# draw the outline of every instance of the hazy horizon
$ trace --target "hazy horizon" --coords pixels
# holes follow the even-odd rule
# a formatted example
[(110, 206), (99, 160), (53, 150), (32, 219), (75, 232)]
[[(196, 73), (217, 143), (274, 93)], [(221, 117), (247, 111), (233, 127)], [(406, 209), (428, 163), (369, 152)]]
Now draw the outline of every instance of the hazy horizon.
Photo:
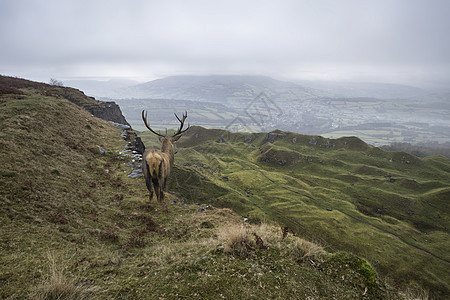
[(97, 1), (81, 2), (72, 0), (64, 1), (5, 0), (0, 2), (0, 36), (3, 44), (0, 50), (0, 74), (47, 82), (51, 77), (59, 80), (90, 79), (103, 80), (121, 78), (143, 82), (174, 75), (261, 75), (287, 81), (306, 80), (389, 83), (429, 88), (446, 88), (450, 86), (450, 39), (447, 31), (450, 26), (450, 2), (443, 0), (423, 1), (419, 0), (337, 1), (326, 0), (314, 1), (229, 1), (223, 3), (200, 0), (194, 1)]

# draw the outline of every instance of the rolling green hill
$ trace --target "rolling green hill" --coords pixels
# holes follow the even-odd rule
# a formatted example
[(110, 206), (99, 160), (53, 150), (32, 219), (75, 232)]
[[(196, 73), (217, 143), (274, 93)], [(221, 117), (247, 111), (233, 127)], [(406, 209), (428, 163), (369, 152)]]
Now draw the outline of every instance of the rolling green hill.
[[(297, 205), (288, 201), (291, 197), (287, 189), (272, 190), (277, 183), (311, 197), (320, 197), (309, 184), (327, 182), (327, 178), (298, 179), (282, 172), (283, 166), (272, 164), (269, 153), (287, 153), (287, 157), (295, 151), (277, 141), (262, 153), (264, 134), (254, 135), (255, 151), (251, 144), (240, 141), (245, 135), (228, 135), (226, 143), (215, 143), (215, 137), (223, 135), (223, 131), (207, 131), (195, 126), (183, 140), (171, 180), (166, 205), (149, 202), (143, 178), (133, 179), (128, 176), (134, 157), (124, 149), (126, 145), (120, 131), (108, 122), (97, 118), (70, 100), (77, 98), (85, 105), (102, 105), (77, 90), (1, 77), (0, 82), (0, 245), (0, 298), (5, 299), (166, 299), (182, 298), (225, 299), (283, 298), (346, 299), (350, 298), (373, 299), (406, 299), (406, 294), (397, 292), (392, 283), (379, 276), (366, 260), (347, 252), (333, 252), (338, 248), (323, 244), (325, 248), (293, 234), (294, 226), (284, 227), (268, 221), (284, 210), (283, 205)], [(430, 183), (436, 188), (423, 195), (430, 201), (440, 197), (439, 183)], [(233, 207), (242, 214), (248, 213), (252, 224), (243, 221), (242, 217), (225, 206)], [(257, 224), (265, 215), (269, 216), (267, 223)], [(309, 207), (315, 212), (321, 209), (310, 202)], [(246, 169), (261, 164), (260, 170)], [(316, 214), (311, 214), (317, 222), (321, 221)], [(447, 162), (437, 161), (435, 168)], [(337, 214), (337, 204), (330, 213)], [(146, 146), (151, 146), (154, 141), (149, 139)], [(199, 207), (196, 203), (213, 205)], [(295, 163), (287, 160), (286, 165)]]
[[(270, 220), (274, 220), (288, 227), (298, 235), (321, 244), (328, 251), (344, 250), (365, 257), (385, 276), (390, 277), (400, 284), (416, 284), (424, 285), (438, 295), (449, 295), (449, 238), (450, 160), (442, 156), (433, 156), (421, 159), (403, 152), (387, 152), (367, 144), (355, 137), (333, 139), (276, 131), (270, 133), (246, 134), (192, 127), (178, 143), (177, 168), (169, 189), (188, 202), (200, 201), (220, 207), (230, 207), (254, 223)], [(156, 139), (149, 133), (142, 133), (143, 140), (148, 145), (157, 145)]]

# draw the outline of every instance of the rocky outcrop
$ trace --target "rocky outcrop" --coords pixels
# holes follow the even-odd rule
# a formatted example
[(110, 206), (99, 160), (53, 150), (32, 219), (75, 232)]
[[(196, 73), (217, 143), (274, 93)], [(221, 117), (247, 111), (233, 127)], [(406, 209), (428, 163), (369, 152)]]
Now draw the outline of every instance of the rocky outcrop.
[(273, 131), (268, 133), (267, 134), (264, 139), (264, 143), (270, 142), (268, 143), (274, 143), (275, 141), (275, 140), (284, 138), (286, 136), (285, 134)]
[(81, 105), (93, 115), (104, 120), (126, 125), (130, 126), (130, 125), (122, 114), (120, 107), (114, 102), (107, 102), (99, 101), (95, 104)]

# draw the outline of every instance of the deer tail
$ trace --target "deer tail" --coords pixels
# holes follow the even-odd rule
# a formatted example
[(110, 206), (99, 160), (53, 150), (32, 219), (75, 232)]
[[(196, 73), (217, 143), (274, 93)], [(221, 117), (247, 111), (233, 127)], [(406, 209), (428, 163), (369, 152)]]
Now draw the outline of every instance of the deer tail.
[(148, 171), (150, 176), (151, 177), (153, 182), (157, 182), (160, 176), (159, 175), (161, 171), (161, 166), (162, 158), (159, 154), (155, 153), (152, 154), (154, 155), (149, 155), (147, 158), (146, 162), (148, 167)]

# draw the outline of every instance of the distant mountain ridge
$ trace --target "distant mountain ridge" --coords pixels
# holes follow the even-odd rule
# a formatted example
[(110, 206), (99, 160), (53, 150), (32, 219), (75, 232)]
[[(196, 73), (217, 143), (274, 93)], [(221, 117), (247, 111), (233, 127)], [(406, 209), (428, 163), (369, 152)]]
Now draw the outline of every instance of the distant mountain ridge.
[(171, 76), (141, 84), (117, 89), (113, 98), (141, 98), (164, 99), (174, 99), (217, 102), (254, 99), (259, 94), (263, 92), (272, 97), (277, 97), (281, 96), (291, 98), (295, 97), (312, 98), (320, 96), (329, 96), (328, 94), (312, 88), (307, 88), (291, 82), (277, 80), (266, 76), (228, 75), (216, 75), (198, 76), (187, 75), (183, 76)]
[(352, 98), (367, 97), (383, 99), (390, 99), (407, 98), (424, 96), (430, 93), (430, 91), (412, 86), (399, 84), (385, 83), (357, 82), (344, 82), (322, 81), (308, 81), (305, 80), (301, 81), (295, 81), (300, 85), (328, 92), (334, 95), (334, 97), (350, 97)]
[(310, 99), (316, 97), (346, 97), (355, 98), (366, 97), (384, 99), (403, 99), (415, 97), (421, 97), (431, 94), (431, 91), (407, 85), (387, 83), (316, 81), (300, 80), (294, 81), (273, 79), (267, 76), (235, 75), (175, 75), (141, 83), (137, 81), (124, 79), (116, 79), (107, 81), (91, 80), (72, 80), (64, 81), (64, 85), (74, 87), (82, 90), (91, 96), (118, 99), (138, 98), (143, 99), (170, 99), (218, 102), (231, 99), (246, 99), (257, 96), (262, 91), (275, 98), (287, 98), (292, 99), (293, 97)]

